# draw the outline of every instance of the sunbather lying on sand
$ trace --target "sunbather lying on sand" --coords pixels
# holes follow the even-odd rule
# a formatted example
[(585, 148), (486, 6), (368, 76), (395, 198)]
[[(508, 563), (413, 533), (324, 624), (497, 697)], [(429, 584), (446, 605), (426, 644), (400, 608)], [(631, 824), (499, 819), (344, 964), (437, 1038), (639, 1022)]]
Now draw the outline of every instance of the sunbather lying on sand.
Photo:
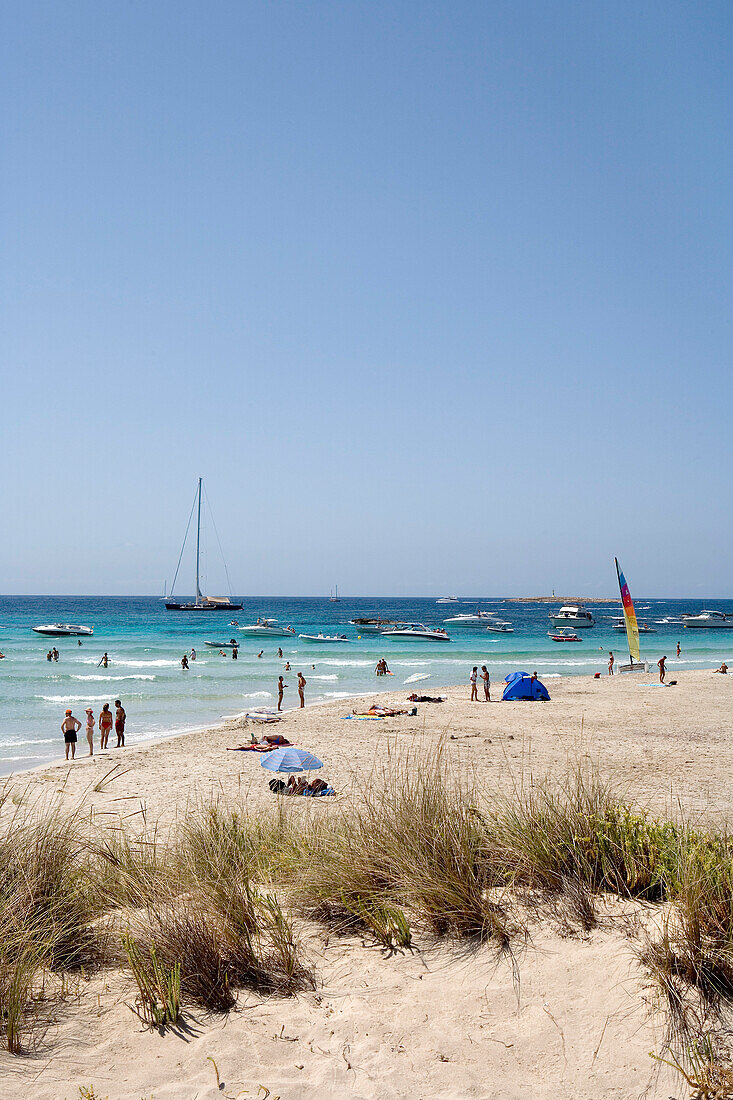
[(271, 778), (269, 785), (273, 793), (285, 795), (303, 795), (312, 797), (336, 793), (324, 779), (315, 779), (309, 782), (302, 776), (297, 778), (291, 774), (288, 779), (287, 784), (280, 779)]
[(281, 735), (265, 735), (264, 739), (260, 741), (253, 740), (250, 744), (231, 747), (227, 747), (227, 751), (249, 751), (266, 752), (271, 751), (278, 747), (291, 745), (291, 742)]

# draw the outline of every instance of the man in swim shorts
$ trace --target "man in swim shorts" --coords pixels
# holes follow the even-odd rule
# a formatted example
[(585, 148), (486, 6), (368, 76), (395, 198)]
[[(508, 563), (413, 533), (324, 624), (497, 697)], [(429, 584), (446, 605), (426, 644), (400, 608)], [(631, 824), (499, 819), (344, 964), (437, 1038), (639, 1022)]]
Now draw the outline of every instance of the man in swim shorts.
[(486, 665), (483, 665), (481, 669), (481, 677), (483, 681), (485, 701), (490, 702), (490, 675)]
[(304, 694), (304, 690), (307, 682), (304, 676), (299, 671), (298, 676), (298, 691), (300, 702), (300, 707), (304, 709), (305, 703)]
[(115, 731), (117, 735), (117, 747), (124, 747), (125, 743), (124, 734), (126, 717), (126, 713), (119, 699), (115, 699), (115, 705), (116, 709), (115, 714)]
[(65, 759), (69, 760), (69, 751), (71, 748), (71, 759), (75, 759), (75, 752), (77, 740), (77, 731), (81, 728), (81, 724), (77, 719), (73, 717), (71, 709), (67, 709), (61, 725), (61, 729), (64, 735), (65, 745)]

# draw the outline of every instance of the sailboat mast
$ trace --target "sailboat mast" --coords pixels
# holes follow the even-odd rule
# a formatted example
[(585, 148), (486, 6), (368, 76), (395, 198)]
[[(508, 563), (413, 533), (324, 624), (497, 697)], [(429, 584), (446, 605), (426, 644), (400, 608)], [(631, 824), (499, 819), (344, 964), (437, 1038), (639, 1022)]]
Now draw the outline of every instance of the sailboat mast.
[(202, 477), (198, 478), (198, 500), (197, 523), (196, 563), (196, 603), (200, 602), (202, 597), (200, 589), (200, 531), (201, 507)]

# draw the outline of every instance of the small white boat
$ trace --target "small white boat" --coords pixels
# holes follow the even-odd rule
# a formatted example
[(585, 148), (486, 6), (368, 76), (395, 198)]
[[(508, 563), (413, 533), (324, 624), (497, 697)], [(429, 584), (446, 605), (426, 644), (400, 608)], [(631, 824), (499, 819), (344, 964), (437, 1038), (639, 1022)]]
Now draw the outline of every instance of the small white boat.
[(504, 620), (495, 619), (486, 626), (486, 631), (497, 633), (514, 633), (514, 628), (512, 623)]
[(443, 628), (430, 628), (422, 624), (411, 623), (380, 632), (383, 638), (395, 640), (419, 640), (449, 642), (451, 638)]
[(287, 636), (294, 637), (296, 632), (291, 626), (286, 627), (278, 626), (278, 620), (274, 618), (261, 618), (254, 624), (239, 627), (239, 630), (246, 634), (266, 636), (276, 636), (283, 637)]
[(311, 643), (348, 643), (350, 639), (345, 635), (337, 635), (331, 636), (320, 633), (316, 635), (304, 634), (300, 633), (299, 636), (300, 639)]
[(235, 639), (231, 639), (228, 641), (205, 641), (204, 644), (209, 647), (220, 649), (237, 649), (239, 646), (239, 642)]
[(59, 637), (82, 636), (93, 636), (93, 627), (78, 625), (57, 623), (34, 627), (32, 631), (46, 636)]
[[(639, 622), (637, 627), (639, 634), (649, 634), (657, 632), (655, 628), (644, 622)], [(618, 632), (626, 632), (626, 627), (624, 618), (623, 616), (615, 618), (612, 629)]]
[(553, 626), (560, 628), (565, 627), (569, 627), (575, 629), (581, 628), (585, 629), (595, 627), (595, 621), (591, 612), (587, 611), (582, 604), (570, 604), (568, 605), (563, 605), (557, 613), (550, 613), (549, 617)]
[(451, 596), (449, 597), (443, 597), (436, 600), (436, 604), (443, 604), (458, 603), (458, 596)]
[(548, 632), (548, 636), (555, 642), (580, 642), (581, 640), (575, 632), (565, 628), (554, 632)]
[(682, 624), (685, 629), (733, 629), (733, 615), (728, 615), (716, 610), (703, 610), (697, 615), (682, 615)]
[(480, 610), (473, 613), (464, 613), (450, 617), (444, 620), (445, 624), (450, 624), (458, 626), (483, 626), (493, 621), (497, 618), (493, 612)]

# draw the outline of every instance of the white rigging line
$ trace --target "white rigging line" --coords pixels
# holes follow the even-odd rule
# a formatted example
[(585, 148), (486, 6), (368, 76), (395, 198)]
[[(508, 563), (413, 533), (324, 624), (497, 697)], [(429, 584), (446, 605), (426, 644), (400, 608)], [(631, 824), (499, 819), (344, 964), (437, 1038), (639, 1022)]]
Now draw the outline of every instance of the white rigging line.
[(189, 530), (195, 507), (198, 490), (197, 490), (194, 497), (186, 528), (182, 545), (171, 589), (171, 597), (175, 590), (175, 586), (183, 555)]
[(221, 542), (214, 518), (209, 499), (205, 489), (204, 490), (204, 495), (209, 514), (216, 537), (224, 567), (228, 588), (229, 596), (232, 597), (232, 588), (227, 566), (222, 547)]

